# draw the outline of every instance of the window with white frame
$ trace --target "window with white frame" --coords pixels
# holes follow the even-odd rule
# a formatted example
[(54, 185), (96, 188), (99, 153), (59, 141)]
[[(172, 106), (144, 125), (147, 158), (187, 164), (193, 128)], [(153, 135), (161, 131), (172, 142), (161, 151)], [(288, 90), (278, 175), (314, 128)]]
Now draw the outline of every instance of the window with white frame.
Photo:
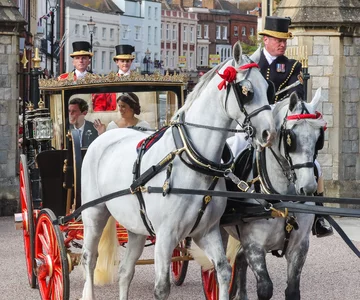
[(112, 28), (110, 28), (110, 40), (113, 40), (114, 38), (114, 29)]
[(217, 25), (216, 26), (216, 39), (221, 39), (221, 26)]
[(96, 38), (97, 38), (97, 27), (95, 26), (93, 30), (93, 37)]
[(193, 69), (193, 57), (194, 57), (192, 52), (190, 52), (189, 55), (189, 60), (188, 69)]
[(177, 40), (177, 26), (178, 25), (174, 24), (172, 26), (172, 40), (175, 41)]
[(227, 40), (227, 26), (222, 26), (222, 39)]
[(106, 28), (103, 27), (102, 30), (102, 39), (106, 39)]
[(202, 37), (201, 32), (201, 25), (197, 25), (197, 37), (200, 38)]
[(97, 51), (95, 51), (97, 50), (93, 51), (92, 64), (92, 69), (95, 70), (97, 69)]
[(159, 44), (157, 42), (158, 36), (157, 31), (158, 33), (158, 29), (156, 26), (154, 29), (154, 45), (155, 45)]
[(141, 27), (139, 26), (135, 26), (135, 40), (140, 40), (141, 38)]
[(194, 26), (190, 26), (190, 42), (194, 42), (194, 38), (195, 40), (194, 35)]
[(173, 50), (172, 55), (171, 67), (175, 67), (176, 65), (175, 64), (176, 56), (176, 52), (174, 51)]
[(82, 28), (82, 36), (86, 36), (87, 34), (86, 35), (87, 31), (87, 25), (83, 25)]
[(80, 31), (80, 26), (81, 25), (77, 24), (75, 26), (75, 35), (78, 36), (80, 34), (79, 29)]
[(242, 36), (246, 36), (246, 27), (242, 27)]
[(148, 9), (148, 18), (150, 21), (151, 17), (151, 6), (149, 6)]
[(122, 25), (122, 39), (128, 39), (129, 37), (129, 32), (128, 25)]
[(160, 39), (163, 40), (163, 24), (161, 23), (160, 35)]
[(105, 62), (106, 52), (104, 51), (102, 51), (101, 60), (101, 70), (104, 70), (105, 68)]
[(109, 70), (111, 71), (113, 68), (113, 62), (114, 52), (110, 52), (109, 55), (109, 61), (108, 59), (109, 63)]
[(250, 36), (254, 36), (255, 32), (254, 28), (252, 28), (254, 27), (250, 28)]
[(183, 42), (187, 42), (187, 25), (184, 25), (183, 28)]
[(204, 38), (209, 38), (209, 26), (208, 25), (204, 25)]
[(151, 26), (148, 26), (148, 44), (151, 44)]
[(170, 40), (170, 24), (166, 24), (166, 40)]
[(169, 51), (166, 51), (165, 62), (165, 64), (168, 68), (169, 66), (169, 53), (170, 55)]
[(206, 63), (205, 58), (205, 47), (201, 47), (200, 50), (200, 58), (199, 65), (202, 66), (206, 64), (205, 61)]
[(156, 6), (154, 9), (154, 19), (157, 20), (158, 18), (158, 9)]
[(234, 26), (234, 36), (238, 36), (238, 26)]

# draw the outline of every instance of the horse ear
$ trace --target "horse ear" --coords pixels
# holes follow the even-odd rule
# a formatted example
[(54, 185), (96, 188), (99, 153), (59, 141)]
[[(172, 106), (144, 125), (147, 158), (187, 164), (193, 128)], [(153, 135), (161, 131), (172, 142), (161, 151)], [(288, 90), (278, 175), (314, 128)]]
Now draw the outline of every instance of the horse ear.
[(298, 104), (299, 99), (296, 92), (292, 92), (290, 96), (289, 105), (289, 110), (292, 111), (296, 108), (297, 102)]
[(242, 61), (242, 49), (240, 41), (238, 41), (234, 44), (233, 49), (233, 58), (238, 66), (240, 66)]
[(315, 95), (311, 102), (308, 104), (313, 107), (314, 111), (315, 111), (320, 103), (321, 102), (325, 100), (325, 98), (321, 95), (322, 89), (320, 86), (316, 91)]
[(257, 50), (250, 56), (250, 59), (256, 63), (259, 63), (261, 54), (261, 46), (259, 46)]

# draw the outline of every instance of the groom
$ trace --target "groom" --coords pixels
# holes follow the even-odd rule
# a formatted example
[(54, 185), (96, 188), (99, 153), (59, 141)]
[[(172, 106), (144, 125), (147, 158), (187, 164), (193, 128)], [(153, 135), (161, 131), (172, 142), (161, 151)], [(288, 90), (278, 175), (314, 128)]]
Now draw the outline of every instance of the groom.
[(95, 139), (98, 135), (98, 133), (94, 126), (95, 125), (91, 122), (84, 119), (88, 111), (88, 105), (86, 101), (80, 98), (74, 98), (69, 101), (68, 109), (69, 119), (69, 125), (70, 123), (69, 129), (76, 129), (79, 131), (80, 139), (80, 144), (82, 148), (87, 148)]

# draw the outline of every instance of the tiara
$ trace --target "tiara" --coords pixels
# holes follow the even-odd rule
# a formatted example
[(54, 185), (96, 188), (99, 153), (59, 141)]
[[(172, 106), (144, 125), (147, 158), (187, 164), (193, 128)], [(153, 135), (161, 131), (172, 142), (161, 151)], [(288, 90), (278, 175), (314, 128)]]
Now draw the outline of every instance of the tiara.
[(132, 101), (137, 104), (138, 102), (133, 99), (135, 98), (131, 97), (131, 95), (127, 93), (123, 93), (122, 96), (124, 96), (128, 98)]

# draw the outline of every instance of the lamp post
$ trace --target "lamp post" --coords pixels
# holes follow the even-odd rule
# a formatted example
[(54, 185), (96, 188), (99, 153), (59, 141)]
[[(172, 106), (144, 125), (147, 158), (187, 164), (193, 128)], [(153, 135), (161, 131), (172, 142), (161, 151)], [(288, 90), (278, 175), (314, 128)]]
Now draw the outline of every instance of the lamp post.
[(145, 66), (145, 74), (149, 74), (150, 73), (149, 69), (150, 61), (151, 63), (151, 59), (150, 57), (151, 53), (148, 48), (146, 52), (145, 51), (145, 56), (143, 62)]
[[(91, 15), (90, 18), (90, 19), (88, 23), (87, 23), (90, 36), (90, 50), (92, 53), (93, 43), (93, 35), (96, 23), (93, 20)], [(91, 59), (90, 67), (90, 71), (92, 71), (92, 61)]]
[(51, 62), (50, 73), (51, 71), (51, 77), (54, 77), (54, 14), (56, 10), (57, 6), (57, 0), (47, 0), (49, 1), (50, 11), (51, 30), (50, 42), (51, 44), (51, 54), (50, 58)]

